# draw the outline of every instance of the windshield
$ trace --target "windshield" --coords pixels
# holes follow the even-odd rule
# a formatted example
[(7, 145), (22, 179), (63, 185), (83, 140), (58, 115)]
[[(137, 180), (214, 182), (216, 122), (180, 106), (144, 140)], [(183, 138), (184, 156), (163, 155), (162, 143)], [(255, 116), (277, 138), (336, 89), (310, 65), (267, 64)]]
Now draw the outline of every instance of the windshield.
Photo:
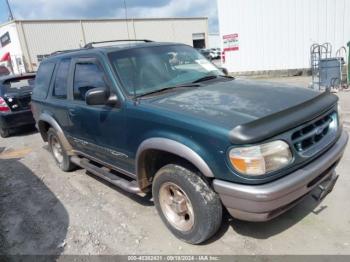
[(184, 85), (192, 82), (207, 76), (218, 76), (223, 74), (219, 69), (210, 62), (201, 54), (191, 47), (183, 45), (169, 45), (165, 46), (158, 46), (154, 47), (138, 48), (110, 53), (109, 57), (114, 69), (119, 77), (127, 94), (132, 95), (135, 89), (136, 96), (143, 95), (148, 93), (152, 93), (165, 88)]

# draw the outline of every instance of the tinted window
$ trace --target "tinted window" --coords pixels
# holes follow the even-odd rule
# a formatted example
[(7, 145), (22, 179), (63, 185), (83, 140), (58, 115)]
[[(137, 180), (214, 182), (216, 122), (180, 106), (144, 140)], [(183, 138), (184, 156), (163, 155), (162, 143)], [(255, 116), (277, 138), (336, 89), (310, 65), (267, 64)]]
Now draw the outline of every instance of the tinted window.
[(67, 84), (69, 69), (70, 63), (70, 59), (63, 59), (60, 63), (58, 68), (57, 71), (54, 85), (53, 96), (59, 98), (63, 99), (67, 98)]
[(33, 97), (40, 98), (46, 98), (53, 72), (55, 67), (55, 63), (49, 62), (45, 62), (47, 63), (41, 63), (36, 76), (35, 81), (35, 86), (33, 92)]
[(95, 64), (93, 63), (80, 63), (82, 64), (77, 63), (75, 68), (74, 81), (74, 86), (73, 91), (74, 99), (79, 100), (85, 100), (85, 95), (87, 91), (93, 88), (99, 87), (103, 87), (105, 86), (104, 75), (103, 71)]

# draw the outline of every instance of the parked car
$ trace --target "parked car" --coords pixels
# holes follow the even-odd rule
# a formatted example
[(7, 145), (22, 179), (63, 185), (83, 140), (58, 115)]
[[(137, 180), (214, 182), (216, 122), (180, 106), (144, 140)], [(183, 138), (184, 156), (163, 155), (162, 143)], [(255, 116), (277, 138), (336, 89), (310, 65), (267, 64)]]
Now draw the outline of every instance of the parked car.
[(30, 108), (30, 104), (32, 91), (34, 86), (35, 74), (25, 74), (23, 75), (10, 75), (0, 78), (0, 135), (4, 138), (9, 136), (14, 129), (26, 126), (34, 126), (35, 122)]
[(209, 50), (213, 53), (214, 59), (219, 59), (221, 56), (221, 49), (219, 48), (212, 48)]
[(216, 56), (217, 55), (210, 50), (206, 49), (202, 49), (201, 48), (200, 53), (209, 60), (211, 61), (211, 60), (215, 59)]
[[(152, 193), (155, 206), (162, 220), (173, 234), (184, 241), (195, 244), (205, 241), (216, 233), (221, 224), (223, 207), (236, 219), (252, 221), (265, 221), (273, 218), (288, 210), (317, 187), (320, 191), (317, 196), (320, 200), (331, 191), (337, 179), (335, 169), (341, 158), (349, 136), (343, 131), (337, 97), (329, 93), (320, 93), (309, 89), (265, 84), (228, 77), (193, 48), (184, 44), (148, 42), (99, 47), (96, 43), (75, 51), (62, 52), (46, 59), (40, 65), (32, 98), (33, 113), (43, 140), (47, 142), (57, 164), (63, 171), (70, 171), (77, 165), (127, 191), (136, 194)], [(186, 62), (169, 63), (174, 57), (178, 60), (186, 56)]]

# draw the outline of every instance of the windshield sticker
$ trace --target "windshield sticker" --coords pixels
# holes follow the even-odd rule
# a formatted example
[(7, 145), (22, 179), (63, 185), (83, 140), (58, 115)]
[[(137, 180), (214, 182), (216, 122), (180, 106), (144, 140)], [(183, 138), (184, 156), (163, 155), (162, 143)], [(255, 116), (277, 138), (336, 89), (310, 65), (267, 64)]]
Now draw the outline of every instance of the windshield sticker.
[(206, 60), (202, 59), (200, 60), (196, 60), (194, 61), (205, 69), (209, 71), (214, 71), (218, 70), (215, 66)]

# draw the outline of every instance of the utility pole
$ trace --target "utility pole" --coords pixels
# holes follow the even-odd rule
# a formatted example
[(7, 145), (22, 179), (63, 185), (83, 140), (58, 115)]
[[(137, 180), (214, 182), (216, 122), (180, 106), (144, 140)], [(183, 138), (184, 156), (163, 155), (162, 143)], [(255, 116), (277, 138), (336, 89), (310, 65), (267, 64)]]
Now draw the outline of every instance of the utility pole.
[(8, 0), (5, 0), (6, 3), (8, 8), (9, 16), (9, 21), (15, 20), (14, 19), (13, 14), (11, 8), (10, 4), (9, 4)]

